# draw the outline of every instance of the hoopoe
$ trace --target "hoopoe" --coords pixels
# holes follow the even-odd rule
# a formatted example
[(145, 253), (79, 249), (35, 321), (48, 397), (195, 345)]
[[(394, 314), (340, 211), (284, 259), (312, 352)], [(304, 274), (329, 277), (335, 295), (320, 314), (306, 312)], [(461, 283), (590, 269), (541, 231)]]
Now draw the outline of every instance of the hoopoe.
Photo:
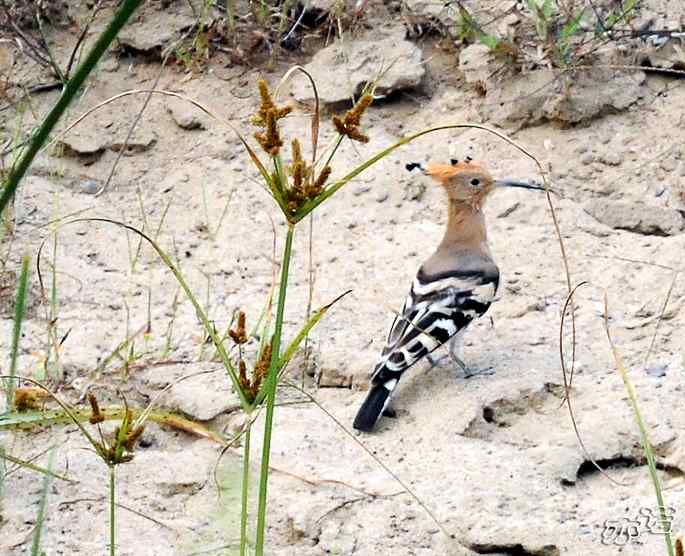
[[(371, 388), (352, 425), (360, 431), (371, 431), (382, 413), (392, 414), (389, 406), (392, 395), (403, 373), (418, 361), (451, 339), (450, 354), (464, 371), (469, 372), (455, 351), (462, 334), (473, 319), (483, 315), (494, 300), (498, 289), (500, 275), (489, 248), (484, 216), (482, 209), (484, 201), (497, 186), (519, 187), (544, 191), (543, 187), (513, 180), (494, 180), (484, 167), (468, 158), (463, 162), (454, 161), (450, 164), (430, 164), (424, 171), (443, 186), (447, 193), (449, 206), (447, 224), (444, 236), (435, 253), (421, 265), (402, 309), (393, 322), (384, 348), (371, 376)], [(409, 164), (409, 170), (421, 165)]]

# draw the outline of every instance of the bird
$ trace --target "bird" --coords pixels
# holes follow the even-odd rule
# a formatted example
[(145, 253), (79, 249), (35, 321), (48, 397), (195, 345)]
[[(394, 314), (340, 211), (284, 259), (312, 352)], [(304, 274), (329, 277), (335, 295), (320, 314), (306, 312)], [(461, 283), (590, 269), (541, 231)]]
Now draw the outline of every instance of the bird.
[(507, 179), (495, 180), (482, 164), (467, 157), (464, 161), (452, 160), (448, 163), (431, 163), (424, 168), (420, 163), (406, 164), (408, 171), (418, 168), (442, 185), (447, 194), (448, 208), (447, 224), (442, 240), (435, 251), (419, 268), (402, 308), (393, 321), (384, 347), (371, 375), (370, 389), (353, 422), (353, 428), (363, 432), (371, 432), (382, 415), (395, 416), (390, 405), (392, 396), (404, 372), (450, 340), (450, 355), (468, 375), (469, 371), (457, 353), (464, 331), (473, 320), (485, 314), (495, 299), (500, 282), (500, 273), (488, 245), (483, 205), (490, 194), (498, 187), (515, 187), (545, 191), (544, 187), (529, 182)]

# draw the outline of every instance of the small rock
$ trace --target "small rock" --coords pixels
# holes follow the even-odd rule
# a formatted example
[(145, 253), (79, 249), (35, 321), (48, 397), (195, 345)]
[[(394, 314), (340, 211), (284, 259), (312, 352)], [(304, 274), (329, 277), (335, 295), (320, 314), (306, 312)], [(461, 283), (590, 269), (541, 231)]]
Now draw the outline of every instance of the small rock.
[(309, 4), (308, 2), (309, 9), (316, 10), (327, 13), (332, 12), (340, 5), (340, 0), (310, 0)]
[(499, 35), (504, 37), (509, 36), (512, 32), (512, 28), (516, 26), (520, 23), (521, 19), (517, 13), (510, 13), (502, 18), (501, 22), (498, 26)]
[(685, 219), (678, 210), (668, 208), (652, 206), (648, 208), (643, 204), (624, 202), (610, 202), (600, 199), (595, 199), (585, 204), (584, 210), (598, 221), (612, 228), (630, 231), (636, 233), (647, 235), (669, 236), (678, 234), (685, 230)]
[[(668, 69), (682, 69), (685, 65), (685, 50), (680, 42), (672, 39), (669, 42), (668, 37), (663, 37), (668, 41), (660, 45), (647, 47), (637, 54), (640, 65), (645, 65), (650, 67)], [(675, 28), (681, 27), (680, 24), (676, 24)]]
[(387, 190), (379, 190), (376, 194), (375, 198), (376, 202), (380, 203), (384, 202), (389, 198), (389, 194)]
[(79, 190), (83, 193), (88, 194), (94, 194), (98, 192), (100, 188), (100, 184), (96, 180), (90, 179), (85, 179), (87, 180), (80, 181), (78, 185)]
[(135, 19), (121, 30), (117, 36), (118, 43), (124, 47), (147, 54), (155, 53), (160, 54), (163, 47), (170, 43), (184, 31), (196, 23), (195, 19), (188, 8), (182, 13), (175, 13), (171, 10), (157, 11), (151, 13), (146, 17)]
[(238, 396), (233, 390), (227, 377), (222, 375), (220, 370), (215, 373), (205, 374), (189, 378), (176, 383), (170, 389), (165, 399), (164, 405), (200, 421), (208, 421), (223, 413), (227, 413), (239, 408), (240, 404)]
[(595, 160), (595, 155), (591, 152), (586, 152), (581, 156), (580, 161), (583, 165), (588, 165), (592, 164)]
[(125, 147), (125, 154), (129, 155), (144, 152), (150, 149), (157, 141), (157, 136), (153, 131), (146, 128), (136, 128), (130, 138), (126, 141), (128, 133), (128, 126), (122, 126), (117, 136), (109, 145), (110, 149), (116, 152)]
[(605, 114), (626, 110), (642, 96), (641, 86), (645, 78), (644, 72), (637, 72), (631, 75), (594, 72), (585, 73), (572, 81), (561, 79), (550, 70), (538, 70), (489, 87), (485, 100), (479, 107), (482, 117), (496, 124), (509, 126), (518, 129), (547, 121), (552, 121), (567, 126), (587, 121)]
[(318, 386), (323, 387), (346, 388), (350, 388), (353, 380), (353, 375), (346, 371), (348, 369), (340, 369), (336, 367), (327, 366), (324, 364), (317, 371), (317, 382)]
[(410, 181), (404, 188), (402, 198), (403, 200), (418, 201), (422, 198), (426, 190), (426, 185), (421, 181)]
[(677, 165), (675, 158), (671, 157), (667, 157), (662, 159), (660, 163), (660, 168), (666, 172), (672, 173), (676, 169)]
[(493, 74), (498, 66), (488, 47), (479, 43), (477, 43), (464, 48), (459, 55), (459, 68), (464, 74), (465, 79), (469, 83), (477, 83), (479, 82), (487, 84)]
[[(319, 51), (305, 67), (317, 83), (320, 100), (328, 104), (348, 101), (360, 94), (367, 83), (376, 82), (375, 94), (381, 96), (390, 94), (396, 91), (418, 87), (425, 73), (421, 50), (411, 42), (404, 40), (404, 27), (390, 30), (388, 35), (375, 35), (349, 42), (338, 42)], [(306, 80), (293, 81), (292, 93), (297, 100), (305, 101), (313, 99), (312, 89)]]
[(459, 13), (455, 6), (448, 3), (444, 4), (430, 0), (403, 0), (402, 5), (406, 12), (405, 17), (429, 28), (435, 27), (436, 23), (440, 24), (447, 30), (454, 29)]
[(59, 140), (57, 144), (63, 148), (65, 156), (90, 156), (100, 154), (106, 149), (108, 145), (106, 135), (93, 129), (84, 128), (83, 130), (73, 130)]
[(646, 370), (647, 375), (652, 377), (659, 378), (666, 376), (668, 367), (668, 364), (660, 364), (649, 367)]
[(119, 69), (120, 65), (119, 59), (114, 56), (108, 56), (105, 60), (101, 61), (98, 67), (102, 70), (106, 72), (115, 72)]
[(174, 121), (180, 128), (188, 130), (199, 129), (206, 129), (206, 125), (202, 117), (198, 112), (198, 109), (191, 105), (187, 102), (177, 98), (173, 98), (167, 102), (166, 108)]
[(352, 189), (353, 195), (358, 196), (359, 196), (368, 192), (372, 189), (371, 185), (367, 183), (362, 183), (358, 184)]
[(599, 160), (603, 164), (611, 166), (618, 166), (622, 164), (623, 160), (621, 153), (616, 151), (612, 151), (601, 156)]

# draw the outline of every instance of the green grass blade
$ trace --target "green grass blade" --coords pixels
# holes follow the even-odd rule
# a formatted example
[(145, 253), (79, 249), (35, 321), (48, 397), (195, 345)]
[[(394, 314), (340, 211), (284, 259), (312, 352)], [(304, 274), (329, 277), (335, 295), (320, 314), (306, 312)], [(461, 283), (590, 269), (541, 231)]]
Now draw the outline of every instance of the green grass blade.
[(124, 0), (120, 7), (106, 28), (99, 37), (83, 61), (66, 84), (59, 99), (32, 137), (27, 148), (12, 169), (3, 188), (0, 197), (0, 215), (2, 213), (15, 193), (20, 182), (42, 146), (47, 140), (51, 132), (69, 105), (77, 95), (81, 87), (98, 62), (135, 10), (141, 5), (143, 0)]
[(299, 346), (312, 329), (324, 316), (332, 306), (345, 296), (349, 294), (352, 290), (348, 290), (330, 303), (316, 311), (299, 332), (279, 359), (278, 368), (280, 371), (290, 360), (293, 357)]
[(562, 28), (560, 32), (559, 39), (561, 41), (566, 41), (574, 35), (578, 29), (583, 17), (585, 13), (584, 9), (579, 12), (577, 16), (565, 24)]
[(267, 403), (264, 430), (264, 437), (262, 453), (260, 476), (256, 539), (255, 546), (255, 556), (264, 556), (264, 540), (266, 521), (267, 492), (268, 486), (270, 452), (274, 409), (278, 379), (278, 365), (280, 357), (280, 347), (290, 264), (292, 256), (292, 247), (294, 231), (294, 225), (289, 223), (282, 262), (281, 277), (279, 285), (279, 292), (272, 350), (272, 358), (265, 386), (266, 398)]
[[(62, 409), (0, 415), (0, 431), (23, 429), (33, 427), (37, 425), (44, 426), (69, 424), (74, 422), (83, 423), (88, 422), (93, 412), (89, 409), (71, 409), (69, 413)], [(167, 426), (209, 439), (222, 445), (227, 445), (227, 439), (218, 433), (201, 424), (186, 418), (173, 412), (152, 410), (146, 413), (146, 418), (161, 425)], [(104, 420), (119, 420), (125, 416), (125, 408), (120, 406), (100, 407)], [(144, 412), (138, 409), (131, 409), (134, 419)]]
[(673, 556), (675, 555), (670, 529), (670, 522), (666, 514), (666, 509), (661, 484), (657, 472), (656, 461), (648, 432), (640, 411), (636, 393), (630, 380), (622, 358), (611, 336), (608, 321), (608, 302), (605, 295), (605, 329), (617, 370), (622, 380), (629, 399), (629, 403), (633, 411), (635, 420), (639, 430), (641, 444), (647, 463), (660, 515), (660, 519), (668, 555)]
[(10, 356), (10, 364), (9, 379), (5, 381), (6, 389), (6, 412), (12, 411), (14, 404), (15, 381), (17, 365), (19, 343), (21, 338), (21, 333), (22, 325), (25, 314), (29, 269), (29, 257), (25, 256), (22, 260), (21, 272), (18, 285), (16, 298), (12, 340)]
[(4, 447), (1, 443), (0, 445), (0, 523), (3, 519), (2, 514), (2, 504), (4, 493), (6, 476), (7, 474), (7, 467), (6, 462), (4, 458), (6, 454)]
[(110, 465), (109, 468), (110, 473), (109, 476), (109, 518), (110, 540), (110, 548), (109, 552), (110, 556), (115, 556), (116, 552), (116, 497), (115, 499), (116, 491), (116, 465)]
[[(295, 354), (301, 344), (313, 328), (325, 315), (331, 307), (345, 296), (349, 294), (352, 290), (348, 290), (334, 300), (330, 303), (316, 311), (298, 333), (288, 346), (279, 359), (277, 368), (279, 372), (285, 367)], [(255, 400), (254, 405), (257, 408), (262, 402), (266, 395), (266, 387), (260, 391)]]
[(57, 448), (53, 448), (50, 452), (48, 467), (48, 473), (44, 476), (42, 492), (36, 519), (36, 524), (34, 529), (30, 556), (41, 556), (41, 549), (40, 549), (43, 526), (45, 518), (49, 491), (53, 477), (51, 472), (54, 462), (54, 456)]
[[(137, 228), (115, 220), (106, 218), (92, 218), (76, 219), (66, 222), (61, 226), (82, 222), (100, 222), (115, 225), (134, 233), (149, 243), (163, 262), (170, 270), (193, 306), (197, 316), (214, 345), (225, 369), (239, 395), (243, 409), (249, 410), (252, 406), (241, 389), (237, 373), (234, 366), (231, 362), (222, 340), (189, 286), (179, 268), (165, 251), (153, 239)], [(40, 271), (40, 257), (45, 243), (45, 239), (39, 249), (37, 259), (38, 274), (42, 289), (43, 280)]]
[(543, 168), (535, 157), (507, 136), (486, 126), (475, 124), (452, 124), (430, 128), (402, 138), (392, 145), (382, 150), (358, 166), (346, 175), (325, 189), (320, 195), (304, 204), (290, 219), (293, 223), (299, 222), (317, 207), (329, 199), (341, 188), (374, 164), (380, 161), (399, 148), (425, 135), (438, 131), (458, 129), (478, 129), (495, 135), (516, 148), (535, 162), (542, 173)]
[(45, 468), (32, 463), (10, 455), (0, 449), (0, 458), (26, 469), (46, 475), (49, 475), (54, 478), (69, 482), (76, 482), (67, 477), (53, 472), (50, 468)]
[(243, 441), (244, 445), (243, 470), (241, 482), (241, 512), (240, 535), (240, 556), (247, 556), (247, 551), (249, 542), (248, 535), (249, 499), (250, 459), (251, 421), (251, 416), (247, 414), (246, 418), (247, 428), (246, 428)]

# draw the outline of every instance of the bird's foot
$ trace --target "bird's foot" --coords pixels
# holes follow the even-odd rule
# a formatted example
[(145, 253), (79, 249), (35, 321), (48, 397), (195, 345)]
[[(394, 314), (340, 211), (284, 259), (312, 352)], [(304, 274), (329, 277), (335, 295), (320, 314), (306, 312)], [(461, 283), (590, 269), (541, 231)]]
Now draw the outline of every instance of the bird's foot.
[(467, 366), (463, 360), (451, 352), (450, 357), (457, 365), (462, 372), (465, 379), (468, 379), (477, 376), (484, 376), (491, 375), (495, 373), (494, 367), (490, 366), (483, 368), (475, 368)]
[(463, 375), (465, 379), (472, 378), (478, 376), (487, 376), (495, 374), (495, 367), (490, 366), (483, 368), (476, 368), (470, 367), (462, 368)]
[(435, 366), (442, 366), (448, 360), (449, 360), (456, 364), (463, 375), (463, 378), (468, 379), (477, 376), (485, 376), (495, 374), (495, 368), (491, 366), (486, 367), (481, 369), (468, 366), (464, 363), (462, 359), (452, 354), (447, 354), (439, 357), (435, 357), (429, 353), (426, 357), (430, 364), (428, 371), (432, 370)]

